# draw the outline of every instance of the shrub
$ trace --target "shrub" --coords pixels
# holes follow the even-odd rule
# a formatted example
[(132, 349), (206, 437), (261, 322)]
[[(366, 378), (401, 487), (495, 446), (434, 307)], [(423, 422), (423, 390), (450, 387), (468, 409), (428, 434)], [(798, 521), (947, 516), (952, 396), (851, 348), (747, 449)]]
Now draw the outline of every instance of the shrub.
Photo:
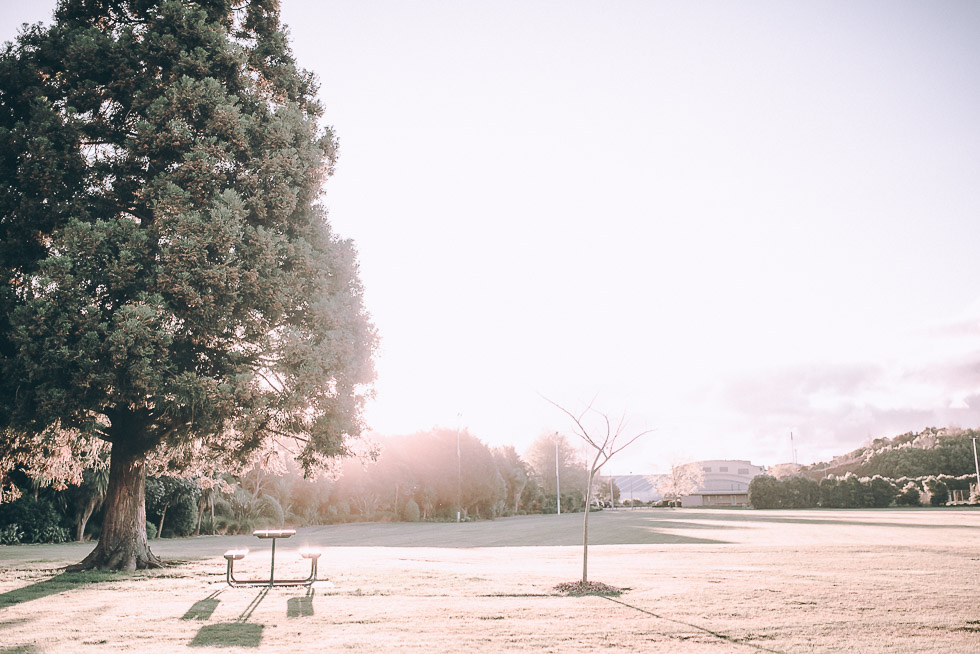
[(460, 508), (454, 504), (452, 504), (437, 509), (433, 518), (437, 521), (441, 521), (456, 522), (458, 513), (462, 520), (465, 520), (466, 516), (462, 512)]
[(802, 509), (803, 508), (812, 508), (817, 506), (819, 499), (819, 487), (818, 483), (808, 478), (800, 476), (796, 476), (780, 482), (782, 487), (782, 506), (786, 508)]
[(12, 545), (21, 543), (24, 535), (19, 525), (15, 523), (11, 523), (0, 528), (0, 545)]
[(920, 490), (917, 484), (913, 481), (909, 481), (896, 496), (895, 501), (896, 505), (901, 506), (920, 506), (921, 504)]
[(146, 504), (147, 518), (157, 523), (161, 523), (163, 533), (157, 534), (162, 537), (190, 535), (197, 526), (197, 501), (201, 493), (200, 487), (192, 480), (177, 477), (162, 476), (158, 477), (148, 477), (146, 481)]
[(277, 500), (271, 496), (263, 494), (257, 497), (242, 487), (238, 485), (232, 494), (215, 505), (216, 514), (215, 529), (221, 533), (247, 533), (260, 528), (279, 528), (283, 526), (285, 519), (285, 513)]
[(877, 475), (871, 479), (870, 486), (873, 507), (885, 507), (890, 506), (895, 499), (898, 492), (896, 486), (892, 481)]
[(842, 508), (846, 506), (846, 502), (845, 493), (842, 485), (837, 478), (827, 477), (819, 481), (819, 488), (820, 506), (824, 508)]
[(280, 528), (284, 525), (285, 517), (285, 513), (280, 504), (276, 499), (269, 495), (264, 495), (259, 498), (257, 505), (258, 521), (263, 527)]
[(190, 497), (183, 497), (174, 504), (170, 506), (166, 514), (166, 519), (164, 523), (164, 533), (160, 536), (167, 537), (183, 537), (191, 535), (197, 527), (197, 505), (196, 500)]
[(157, 537), (157, 529), (156, 525), (151, 522), (147, 521), (146, 524), (147, 539), (149, 540), (153, 539)]
[(201, 534), (210, 535), (218, 534), (215, 524), (221, 519), (217, 515), (213, 521), (209, 513), (205, 512), (202, 518), (201, 525)]
[(936, 478), (930, 478), (925, 481), (926, 488), (930, 495), (930, 504), (933, 506), (943, 506), (949, 501), (949, 491), (947, 485), (942, 481)]
[(402, 512), (402, 520), (408, 522), (419, 522), (421, 514), (419, 506), (414, 499), (409, 499), (404, 506)]
[(0, 527), (12, 525), (17, 525), (22, 533), (20, 542), (29, 543), (60, 543), (69, 540), (69, 531), (62, 524), (62, 517), (48, 500), (37, 500), (27, 494), (8, 504), (0, 505)]
[(749, 502), (752, 507), (758, 509), (773, 509), (782, 507), (782, 499), (781, 495), (782, 487), (781, 483), (773, 477), (766, 475), (760, 475), (753, 478), (749, 484), (748, 493)]

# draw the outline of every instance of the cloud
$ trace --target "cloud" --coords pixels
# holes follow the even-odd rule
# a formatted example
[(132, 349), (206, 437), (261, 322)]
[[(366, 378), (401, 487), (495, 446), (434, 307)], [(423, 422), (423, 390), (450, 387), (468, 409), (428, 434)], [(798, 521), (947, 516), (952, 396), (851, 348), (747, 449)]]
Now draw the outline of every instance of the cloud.
[(824, 364), (802, 365), (761, 372), (751, 377), (730, 380), (722, 387), (723, 409), (730, 413), (735, 429), (754, 434), (785, 452), (787, 447), (778, 445), (793, 431), (801, 463), (829, 458), (855, 448), (871, 438), (891, 436), (932, 426), (980, 426), (980, 352), (973, 352), (963, 357), (908, 367), (873, 364)]

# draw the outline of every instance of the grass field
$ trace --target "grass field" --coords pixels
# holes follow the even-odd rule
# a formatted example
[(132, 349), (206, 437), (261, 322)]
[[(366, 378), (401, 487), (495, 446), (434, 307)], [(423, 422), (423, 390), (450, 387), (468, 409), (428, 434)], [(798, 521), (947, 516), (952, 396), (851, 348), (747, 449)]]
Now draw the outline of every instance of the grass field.
[(590, 579), (629, 589), (618, 597), (561, 597), (552, 588), (581, 576), (581, 515), (530, 516), (464, 524), (354, 524), (305, 529), (276, 548), (282, 573), (302, 576), (306, 569), (295, 550), (304, 545), (322, 546), (321, 581), (315, 589), (231, 589), (224, 582), (224, 550), (239, 546), (252, 549), (239, 576), (268, 575), (268, 544), (248, 536), (154, 540), (152, 550), (172, 563), (166, 569), (147, 572), (66, 574), (61, 568), (82, 558), (93, 545), (0, 546), (0, 652), (249, 651), (585, 652), (599, 650), (649, 652), (980, 652), (980, 512), (973, 510), (730, 511), (649, 509), (604, 511), (591, 518)]

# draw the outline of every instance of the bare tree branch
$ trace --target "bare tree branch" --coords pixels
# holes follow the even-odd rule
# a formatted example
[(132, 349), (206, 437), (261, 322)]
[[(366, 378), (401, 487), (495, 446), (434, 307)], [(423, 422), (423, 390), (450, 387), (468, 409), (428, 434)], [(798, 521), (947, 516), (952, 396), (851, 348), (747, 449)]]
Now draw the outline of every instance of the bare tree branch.
[[(571, 419), (577, 429), (576, 434), (596, 451), (589, 470), (583, 525), (583, 563), (582, 584), (588, 583), (588, 523), (593, 494), (593, 484), (596, 474), (613, 456), (627, 447), (642, 436), (650, 433), (654, 430), (643, 431), (633, 436), (624, 444), (617, 448), (615, 444), (626, 428), (626, 416), (625, 411), (614, 431), (608, 415), (593, 408), (598, 395), (594, 396), (592, 400), (580, 414), (576, 415), (548, 397), (539, 394), (545, 401), (554, 406)], [(590, 412), (597, 414), (605, 425), (605, 434), (601, 445), (597, 444), (597, 438), (590, 434), (584, 423), (585, 418)]]

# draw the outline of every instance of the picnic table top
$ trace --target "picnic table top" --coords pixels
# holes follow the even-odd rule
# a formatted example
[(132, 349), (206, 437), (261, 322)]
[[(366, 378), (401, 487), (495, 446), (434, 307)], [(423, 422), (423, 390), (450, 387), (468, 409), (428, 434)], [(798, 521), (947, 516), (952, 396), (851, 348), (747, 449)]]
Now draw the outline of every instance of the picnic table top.
[(282, 529), (274, 530), (266, 529), (264, 530), (257, 530), (253, 531), (253, 535), (261, 539), (278, 538), (288, 538), (296, 533), (296, 529)]

